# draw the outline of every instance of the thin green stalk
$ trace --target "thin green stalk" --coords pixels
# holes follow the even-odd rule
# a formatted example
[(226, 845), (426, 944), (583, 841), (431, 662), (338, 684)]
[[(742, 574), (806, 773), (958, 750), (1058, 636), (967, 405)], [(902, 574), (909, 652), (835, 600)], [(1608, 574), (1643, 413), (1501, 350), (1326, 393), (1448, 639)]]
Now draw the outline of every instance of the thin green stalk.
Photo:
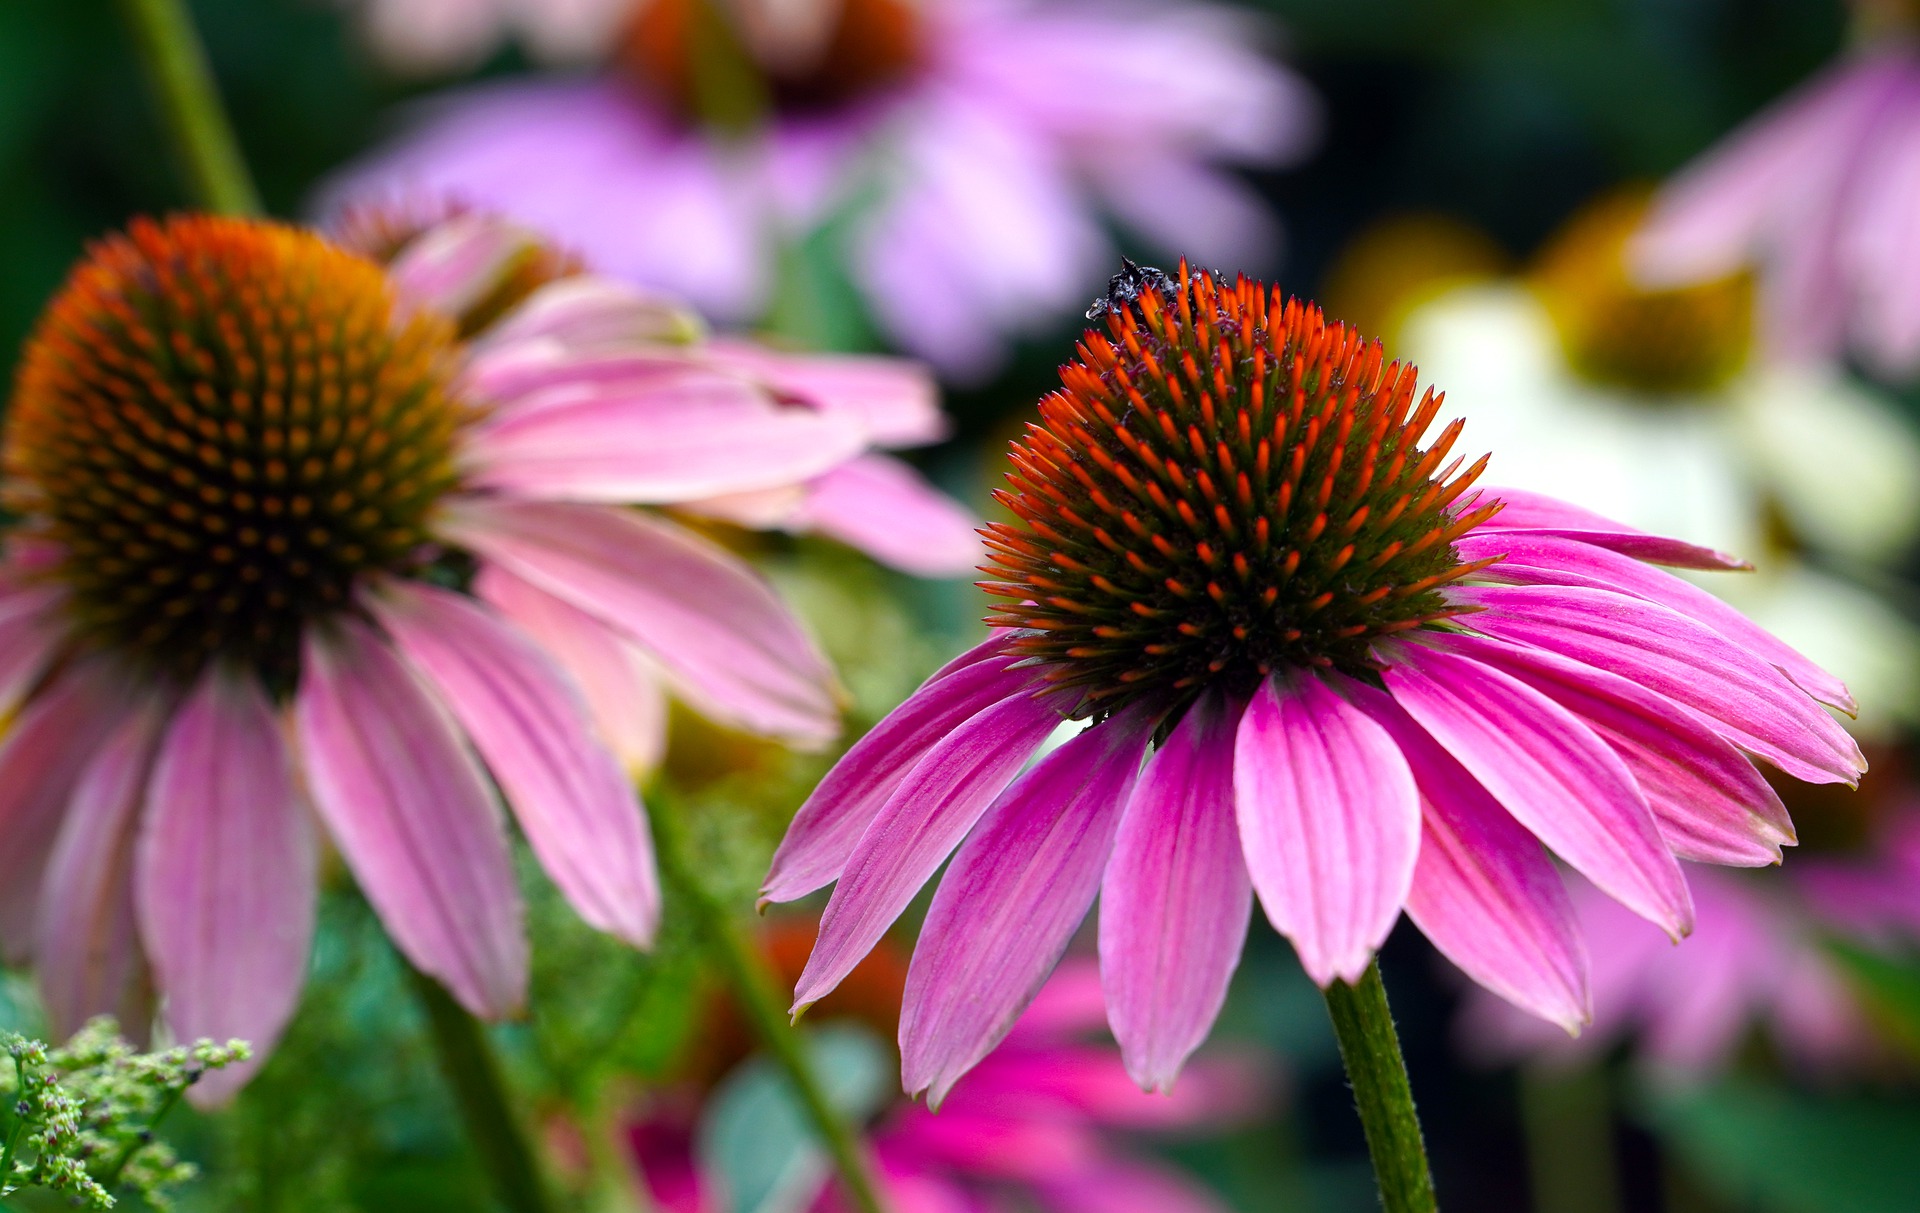
[[(139, 1151), (151, 1142), (137, 1139), (125, 1146), (108, 1171), (99, 1180), (102, 1187), (110, 1190), (116, 1186), (125, 1170)], [(151, 1134), (181, 1102), (185, 1091), (185, 1087), (176, 1087), (168, 1095), (156, 1111), (147, 1126), (147, 1133)]]
[(409, 967), (411, 983), (428, 1026), (442, 1072), (454, 1096), (467, 1133), (504, 1206), (515, 1213), (554, 1213), (557, 1208), (542, 1174), (536, 1156), (512, 1110), (492, 1047), (482, 1025), (452, 998), (437, 981)]
[(1437, 1205), (1421, 1132), (1400, 1047), (1377, 963), (1371, 964), (1357, 986), (1337, 981), (1326, 989), (1325, 997), (1366, 1137), (1385, 1213), (1435, 1213)]
[(858, 1213), (886, 1213), (869, 1154), (861, 1137), (831, 1103), (788, 1018), (775, 976), (741, 924), (740, 916), (729, 911), (704, 883), (686, 857), (683, 840), (669, 812), (654, 813), (654, 829), (663, 875), (681, 894), (763, 1046), (788, 1077), (837, 1172), (843, 1188)]
[(1598, 1067), (1583, 1067), (1571, 1071), (1530, 1064), (1519, 1071), (1519, 1100), (1535, 1213), (1618, 1213), (1622, 1207), (1613, 1146), (1610, 1090), (1606, 1073)]
[(258, 215), (264, 211), (214, 82), (203, 45), (182, 0), (118, 0), (122, 15), (135, 41), (185, 185), (194, 203), (210, 211), (232, 215)]

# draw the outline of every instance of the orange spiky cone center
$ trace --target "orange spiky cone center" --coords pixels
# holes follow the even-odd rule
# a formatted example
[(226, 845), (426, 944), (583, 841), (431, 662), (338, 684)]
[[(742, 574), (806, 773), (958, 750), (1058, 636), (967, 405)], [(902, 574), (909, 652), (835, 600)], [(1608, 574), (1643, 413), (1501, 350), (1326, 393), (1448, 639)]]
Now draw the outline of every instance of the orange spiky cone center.
[(1135, 279), (1138, 295), (1106, 308), (1106, 331), (1088, 331), (1024, 438), (1012, 444), (1009, 487), (997, 495), (1017, 520), (989, 527), (989, 592), (1006, 600), (989, 623), (1022, 631), (1011, 643), (1089, 715), (1139, 702), (1172, 711), (1210, 685), (1246, 691), (1265, 673), (1299, 667), (1330, 668), (1365, 677), (1376, 667), (1371, 646), (1382, 637), (1437, 623), (1455, 614), (1440, 589), (1483, 566), (1459, 560), (1452, 542), (1499, 509), (1493, 502), (1457, 512), (1453, 508), (1486, 464), (1447, 459), (1461, 429), (1457, 420), (1421, 447), (1441, 403), (1431, 390), (1418, 397), (1414, 367), (1385, 363), (1380, 345), (1325, 319), (1319, 309), (1243, 278), (1230, 286), (1181, 265), (1179, 277)]
[(181, 216), (158, 223), (142, 220), (94, 245), (45, 313), (25, 352), (14, 392), (4, 448), (8, 505), (59, 554), (46, 575), (65, 585), (78, 638), (130, 652), (145, 664), (188, 677), (215, 654), (251, 663), (273, 682), (292, 677), (301, 629), (310, 619), (347, 606), (355, 581), (371, 572), (405, 567), (425, 542), (430, 508), (456, 484), (453, 446), (467, 415), (448, 392), (455, 333), (445, 318), (402, 314), (381, 268), (304, 230), (252, 220)]

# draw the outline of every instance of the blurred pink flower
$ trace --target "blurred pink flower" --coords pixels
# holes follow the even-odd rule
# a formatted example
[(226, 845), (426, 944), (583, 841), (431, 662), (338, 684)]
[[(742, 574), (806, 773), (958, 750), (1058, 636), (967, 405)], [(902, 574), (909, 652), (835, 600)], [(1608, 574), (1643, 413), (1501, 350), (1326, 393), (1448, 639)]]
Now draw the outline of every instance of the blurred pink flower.
[[(1069, 962), (1037, 997), (996, 1054), (955, 1086), (937, 1110), (901, 1100), (871, 1132), (871, 1142), (888, 1195), (901, 1213), (1031, 1208), (1041, 1213), (1221, 1213), (1222, 1203), (1178, 1170), (1129, 1151), (1124, 1135), (1175, 1132), (1225, 1125), (1257, 1114), (1274, 1085), (1264, 1058), (1253, 1055), (1202, 1057), (1173, 1098), (1151, 1097), (1130, 1083), (1112, 1046), (1093, 1042), (1105, 1024), (1097, 971), (1091, 962)], [(652, 1198), (669, 1213), (716, 1213), (693, 1159), (685, 1111), (660, 1113), (635, 1124), (631, 1138)], [(830, 1186), (812, 1204), (813, 1213), (845, 1213), (846, 1205)]]
[(1887, 374), (1920, 370), (1920, 41), (1904, 34), (1874, 42), (1848, 55), (1691, 165), (1663, 190), (1634, 250), (1638, 272), (1649, 285), (1670, 285), (1721, 277), (1755, 261), (1761, 272), (1766, 338), (1774, 354), (1789, 359), (1835, 358), (1852, 347)]
[(1315, 128), (1314, 105), (1302, 82), (1255, 50), (1262, 36), (1244, 17), (1203, 4), (1032, 0), (869, 0), (793, 5), (726, 3), (748, 57), (768, 79), (772, 110), (747, 130), (715, 130), (689, 114), (702, 65), (686, 63), (685, 29), (705, 8), (682, 0), (652, 0), (640, 6), (623, 61), (597, 77), (494, 84), (438, 100), (394, 146), (349, 172), (337, 190), (429, 188), (505, 211), (580, 250), (597, 270), (685, 295), (709, 313), (733, 322), (757, 316), (767, 305), (776, 244), (811, 231), (847, 206), (855, 211), (840, 254), (879, 324), (894, 342), (955, 374), (984, 374), (1021, 329), (1076, 309), (1114, 257), (1098, 215), (1102, 207), (1151, 242), (1226, 266), (1270, 258), (1278, 233), (1259, 200), (1220, 164), (1275, 165), (1300, 155)]
[(145, 222), (95, 245), (51, 306), (26, 353), (8, 421), (6, 500), (21, 516), (0, 571), (0, 694), (17, 718), (0, 747), (0, 937), (13, 961), (32, 955), (57, 1033), (105, 1010), (141, 1024), (148, 971), (174, 1036), (249, 1039), (256, 1057), (195, 1087), (202, 1101), (230, 1093), (267, 1056), (295, 1005), (306, 968), (317, 876), (316, 814), (401, 951), (478, 1015), (513, 1014), (526, 992), (527, 950), (501, 799), (545, 868), (587, 923), (642, 947), (654, 936), (660, 896), (645, 816), (617, 753), (640, 743), (621, 712), (646, 694), (618, 662), (633, 654), (718, 719), (805, 746), (824, 745), (838, 730), (834, 677), (815, 644), (760, 577), (730, 553), (653, 510), (813, 482), (861, 458), (887, 419), (931, 409), (924, 379), (895, 364), (804, 360), (698, 343), (688, 317), (668, 302), (573, 270), (522, 229), (465, 213), (418, 228), (364, 224), (346, 238), (365, 257), (309, 232), (264, 222), (203, 218)]
[(1575, 881), (1569, 892), (1589, 945), (1594, 1015), (1590, 1028), (1575, 1038), (1476, 988), (1469, 993), (1459, 1028), (1470, 1051), (1492, 1059), (1571, 1063), (1600, 1057), (1624, 1040), (1633, 1039), (1638, 1058), (1664, 1076), (1684, 1079), (1708, 1077), (1723, 1066), (1755, 1027), (1764, 1027), (1775, 1047), (1792, 1062), (1818, 1072), (1868, 1057), (1872, 1038), (1867, 1021), (1843, 978), (1822, 950), (1818, 937), (1822, 927), (1777, 875), (1760, 879), (1707, 869), (1689, 871), (1695, 909), (1695, 930), (1682, 948), (1585, 881)]
[(1810, 860), (1799, 874), (1810, 903), (1824, 920), (1871, 945), (1913, 948), (1920, 945), (1920, 804), (1910, 801), (1893, 810), (1877, 832), (1871, 854), (1866, 860), (1820, 857)]

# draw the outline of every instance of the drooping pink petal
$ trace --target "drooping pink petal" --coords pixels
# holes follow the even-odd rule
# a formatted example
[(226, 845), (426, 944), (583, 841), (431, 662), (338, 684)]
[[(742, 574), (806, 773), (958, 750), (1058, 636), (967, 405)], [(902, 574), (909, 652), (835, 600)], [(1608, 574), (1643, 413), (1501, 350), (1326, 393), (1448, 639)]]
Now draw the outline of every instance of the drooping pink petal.
[(157, 705), (148, 705), (130, 715), (93, 756), (75, 789), (46, 868), (34, 946), (36, 977), (48, 1025), (55, 1039), (66, 1040), (93, 1016), (112, 1013), (129, 1038), (144, 1040), (153, 1009), (152, 992), (142, 951), (134, 895), (134, 844), (162, 718)]
[(317, 851), (277, 712), (253, 676), (217, 668), (207, 672), (177, 711), (156, 754), (135, 861), (135, 890), (141, 933), (168, 1024), (176, 1040), (243, 1038), (254, 1048), (250, 1061), (209, 1074), (188, 1093), (198, 1106), (217, 1105), (239, 1089), (267, 1059), (295, 1008), (307, 968), (317, 893)]
[(1052, 702), (1021, 690), (977, 712), (937, 742), (898, 785), (877, 812), (848, 857), (821, 920), (819, 936), (795, 990), (795, 1013), (830, 992), (873, 947), (1061, 719)]
[(388, 276), (398, 294), (410, 303), (458, 316), (485, 299), (517, 263), (537, 249), (537, 239), (531, 232), (486, 214), (475, 212), (450, 217), (410, 243), (388, 269)]
[(981, 520), (934, 487), (911, 466), (888, 456), (870, 454), (848, 461), (812, 481), (787, 524), (791, 530), (816, 530), (854, 547), (895, 568), (926, 577), (966, 576), (986, 557), (978, 530)]
[(476, 346), (488, 350), (504, 350), (523, 343), (541, 341), (563, 352), (612, 352), (629, 350), (636, 346), (685, 344), (701, 335), (700, 319), (678, 300), (598, 276), (582, 274), (548, 282), (478, 336)]
[(1753, 566), (1736, 556), (1695, 545), (1680, 539), (1651, 535), (1582, 508), (1542, 494), (1505, 487), (1483, 487), (1468, 496), (1456, 513), (1497, 499), (1504, 507), (1474, 531), (1519, 531), (1581, 542), (1651, 563), (1707, 570), (1747, 570)]
[(530, 583), (627, 634), (660, 664), (694, 705), (725, 722), (806, 745), (823, 745), (838, 729), (832, 674), (823, 655), (762, 579), (725, 550), (667, 522), (631, 511), (606, 507), (467, 499), (448, 509), (443, 529), (464, 544)]
[(911, 1095), (927, 1090), (931, 1106), (937, 1107), (956, 1081), (1001, 1041), (1044, 984), (1098, 893), (1122, 807), (1134, 786), (1153, 722), (1142, 714), (1126, 714), (1084, 731), (1043, 759), (1000, 795), (959, 849), (933, 898), (908, 972), (899, 1028), (904, 1086)]
[(42, 675), (62, 635), (50, 612), (63, 597), (59, 590), (50, 586), (33, 585), (24, 587), (0, 589), (0, 713), (11, 713)]
[(1645, 798), (1620, 758), (1569, 711), (1512, 677), (1438, 647), (1407, 645), (1395, 654), (1383, 677), (1394, 700), (1478, 780), (1513, 817), (1607, 893), (1678, 938), (1691, 929), (1692, 908), (1684, 878), (1661, 837)]
[(1544, 650), (1462, 635), (1449, 639), (1450, 648), (1525, 681), (1577, 715), (1619, 755), (1648, 799), (1666, 843), (1680, 858), (1736, 866), (1758, 866), (1780, 862), (1780, 844), (1794, 842), (1794, 831), (1783, 803), (1753, 764), (1692, 714), (1628, 680)]
[(1802, 689), (1821, 702), (1851, 712), (1857, 707), (1844, 684), (1719, 598), (1682, 579), (1628, 557), (1584, 543), (1545, 533), (1509, 532), (1472, 532), (1455, 543), (1462, 560), (1477, 560), (1495, 556), (1503, 558), (1487, 575), (1524, 584), (1551, 584), (1613, 590), (1661, 604), (1691, 618), (1777, 667)]
[(598, 391), (583, 391), (567, 402), (515, 409), (471, 435), (464, 454), (475, 469), (471, 480), (479, 487), (537, 499), (596, 502), (662, 504), (780, 486), (821, 474), (857, 454), (865, 446), (865, 433), (855, 420), (806, 407), (779, 404), (750, 380), (691, 363), (637, 387), (608, 386)]
[(582, 702), (546, 657), (526, 638), (467, 597), (419, 583), (393, 581), (371, 598), (372, 607), (405, 656), (435, 689), (490, 768), (540, 862), (586, 923), (640, 947), (650, 946), (659, 922), (660, 890), (647, 823), (637, 793), (612, 754), (594, 737)]
[(494, 1019), (515, 1013), (523, 1001), (527, 976), (527, 948), (503, 816), (479, 766), (447, 713), (378, 633), (354, 619), (342, 619), (331, 633), (310, 632), (304, 651), (302, 682), (293, 705), (300, 754), (316, 807), (353, 873), (401, 952), (420, 970), (434, 977), (473, 1013)]
[(1018, 693), (1035, 678), (1031, 671), (1008, 670), (1014, 659), (1004, 655), (1005, 637), (995, 636), (944, 667), (854, 745), (826, 775), (798, 811), (773, 858), (762, 892), (761, 903), (794, 901), (838, 879), (847, 860), (881, 808), (923, 757), (963, 722), (988, 707)]
[(1855, 782), (1866, 767), (1857, 745), (1830, 715), (1774, 667), (1702, 625), (1658, 604), (1605, 590), (1543, 586), (1471, 586), (1448, 592), (1453, 601), (1482, 608), (1471, 617), (1472, 628), (1497, 638), (1544, 648), (1620, 675), (1704, 716), (1723, 737), (1771, 762), (1790, 775), (1809, 782)]
[(1306, 973), (1323, 988), (1336, 979), (1357, 983), (1398, 918), (1412, 880), (1420, 842), (1420, 804), (1412, 775), (1387, 731), (1316, 677), (1304, 675), (1291, 679), (1267, 678), (1255, 694), (1239, 724), (1234, 753), (1234, 793), (1241, 848), (1254, 887), (1272, 925), (1294, 943)]
[(97, 751), (124, 718), (125, 690), (110, 668), (95, 661), (69, 669), (29, 701), (0, 744), (0, 957), (13, 964), (23, 963), (31, 953), (43, 875), (74, 788)]
[(1094, 1165), (1078, 1168), (1039, 1182), (1048, 1209), (1060, 1213), (1226, 1213), (1228, 1206), (1195, 1180), (1189, 1179), (1171, 1168), (1117, 1157), (1103, 1157)]
[(1144, 1089), (1168, 1091), (1186, 1060), (1205, 1038), (1221, 1008), (1245, 938), (1253, 894), (1235, 820), (1233, 774), (1238, 709), (1212, 693), (1195, 702), (1164, 744), (1150, 757), (1125, 809), (1102, 887), (1098, 937), (1102, 976), (1111, 1024), (1129, 1075)]
[(1363, 687), (1354, 692), (1354, 700), (1388, 731), (1414, 776), (1421, 794), (1422, 832), (1420, 851), (1406, 905), (1409, 916), (1445, 956), (1476, 982), (1527, 1011), (1574, 1032), (1591, 1018), (1587, 956), (1574, 911), (1559, 874), (1536, 838), (1514, 819), (1473, 776), (1387, 695)]
[(572, 681), (582, 698), (600, 739), (620, 759), (630, 777), (639, 778), (660, 761), (666, 745), (667, 709), (665, 694), (651, 665), (630, 643), (593, 617), (494, 565), (486, 565), (474, 578), (474, 592), (526, 632)]
[(941, 441), (951, 428), (939, 405), (937, 385), (925, 367), (910, 360), (868, 356), (787, 354), (752, 342), (718, 339), (705, 344), (702, 352), (716, 363), (757, 378), (782, 396), (799, 400), (819, 409), (857, 419), (874, 445), (885, 447), (913, 447)]

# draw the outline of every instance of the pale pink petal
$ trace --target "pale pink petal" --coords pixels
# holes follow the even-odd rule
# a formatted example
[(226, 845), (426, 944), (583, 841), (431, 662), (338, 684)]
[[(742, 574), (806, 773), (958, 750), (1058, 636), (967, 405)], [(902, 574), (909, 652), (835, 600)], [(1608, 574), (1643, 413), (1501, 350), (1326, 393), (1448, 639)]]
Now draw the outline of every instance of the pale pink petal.
[(1453, 602), (1483, 608), (1469, 617), (1473, 629), (1509, 641), (1533, 645), (1621, 675), (1705, 717), (1719, 735), (1808, 782), (1855, 782), (1866, 767), (1857, 745), (1826, 711), (1771, 665), (1705, 627), (1658, 604), (1604, 590), (1547, 586), (1470, 586), (1448, 592)]
[(851, 460), (813, 480), (788, 525), (790, 529), (818, 531), (857, 548), (895, 568), (925, 577), (954, 577), (969, 575), (985, 558), (977, 517), (937, 489), (909, 465), (888, 456), (871, 454)]
[(524, 342), (547, 342), (555, 352), (615, 352), (654, 344), (683, 345), (697, 339), (703, 330), (699, 318), (677, 299), (595, 275), (577, 274), (545, 284), (498, 321), (488, 326), (476, 340), (475, 349), (502, 351)]
[(486, 565), (474, 577), (474, 592), (525, 631), (572, 681), (583, 700), (600, 740), (620, 759), (630, 777), (637, 778), (652, 770), (662, 758), (666, 746), (667, 708), (665, 694), (649, 662), (629, 642), (592, 617), (495, 565)]
[(1039, 1188), (1051, 1213), (1227, 1213), (1229, 1206), (1197, 1182), (1167, 1167), (1155, 1166), (1125, 1158), (1107, 1157), (1090, 1166), (1078, 1168), (1041, 1181)]
[(136, 856), (135, 888), (141, 935), (162, 998), (164, 1018), (176, 1040), (246, 1040), (254, 1051), (249, 1061), (207, 1075), (189, 1091), (189, 1098), (201, 1107), (217, 1105), (237, 1091), (267, 1059), (296, 1007), (307, 968), (317, 893), (317, 851), (278, 714), (252, 675), (216, 668), (206, 673), (175, 714), (156, 754)]
[(1920, 70), (1908, 69), (1904, 101), (1882, 114), (1881, 128), (1872, 135), (1876, 154), (1864, 165), (1857, 189), (1857, 204), (1850, 230), (1842, 233), (1847, 264), (1857, 284), (1861, 312), (1857, 324), (1862, 347), (1890, 380), (1902, 377), (1899, 372), (1920, 362), (1920, 293), (1911, 288), (1920, 272), (1920, 183), (1920, 107)]
[(448, 509), (442, 528), (456, 540), (527, 581), (626, 634), (661, 664), (693, 705), (725, 722), (807, 745), (824, 745), (838, 730), (832, 673), (815, 644), (759, 576), (725, 550), (676, 526), (637, 512), (606, 507), (467, 499)]
[(1776, 666), (1814, 699), (1849, 712), (1856, 706), (1843, 683), (1717, 597), (1684, 580), (1626, 556), (1571, 539), (1535, 532), (1474, 532), (1458, 540), (1455, 547), (1464, 561), (1499, 556), (1501, 562), (1484, 575), (1525, 584), (1553, 584), (1612, 590), (1655, 602), (1681, 613)]
[(74, 667), (58, 677), (49, 687), (29, 700), (0, 743), (0, 955), (9, 963), (22, 964), (31, 953), (43, 876), (73, 790), (97, 752), (125, 716), (126, 690), (116, 671), (98, 662)]
[(1198, 699), (1147, 763), (1125, 810), (1102, 887), (1098, 934), (1102, 976), (1112, 1028), (1129, 1074), (1144, 1089), (1169, 1091), (1188, 1056), (1202, 1043), (1220, 1011), (1248, 929), (1252, 892), (1235, 822), (1233, 780), (1235, 733), (1240, 712), (1214, 694)]
[(1128, 714), (1089, 728), (1046, 757), (1001, 794), (961, 846), (933, 898), (908, 973), (899, 1027), (904, 1087), (913, 1096), (927, 1090), (930, 1106), (937, 1107), (956, 1081), (1002, 1040), (1046, 981), (1097, 894), (1123, 804), (1133, 789), (1153, 722), (1142, 714)]
[(0, 713), (12, 713), (43, 674), (61, 639), (62, 632), (52, 613), (64, 595), (55, 588), (36, 585), (0, 590)]
[(1575, 1032), (1591, 1018), (1586, 951), (1575, 914), (1560, 876), (1537, 839), (1523, 827), (1456, 760), (1387, 695), (1362, 687), (1353, 698), (1393, 736), (1420, 789), (1423, 827), (1419, 854), (1406, 907), (1409, 916), (1445, 956), (1476, 982), (1528, 1012)]
[(762, 890), (762, 903), (794, 901), (838, 879), (846, 861), (882, 807), (919, 762), (950, 733), (975, 714), (1019, 692), (1035, 679), (1032, 672), (1009, 670), (1014, 659), (1004, 655), (1005, 637), (995, 636), (946, 666), (856, 743), (826, 775), (798, 811), (775, 854)]
[(302, 681), (293, 708), (301, 757), (317, 810), (398, 948), (418, 969), (440, 980), (460, 1002), (477, 1015), (495, 1019), (515, 1013), (524, 1001), (528, 960), (520, 895), (515, 882), (504, 818), (480, 768), (449, 715), (381, 637), (367, 625), (347, 617), (326, 634), (314, 629), (305, 645)]
[(1517, 677), (1572, 711), (1619, 754), (1648, 800), (1668, 846), (1681, 858), (1737, 866), (1758, 866), (1780, 862), (1780, 844), (1794, 842), (1795, 834), (1783, 803), (1753, 764), (1692, 714), (1628, 680), (1543, 650), (1463, 635), (1449, 639), (1449, 648)]
[(757, 378), (783, 397), (801, 401), (823, 411), (843, 415), (859, 421), (874, 446), (909, 447), (937, 442), (948, 436), (950, 426), (939, 405), (938, 387), (925, 367), (909, 360), (871, 356), (790, 354), (741, 340), (717, 339), (702, 346), (702, 354), (717, 364)]
[(1621, 759), (1570, 712), (1514, 678), (1469, 659), (1435, 648), (1410, 645), (1395, 653), (1383, 675), (1391, 696), (1526, 828), (1617, 900), (1679, 938), (1692, 928), (1692, 908), (1684, 878), (1661, 837), (1648, 804)]
[(545, 409), (588, 402), (614, 394), (635, 398), (674, 385), (689, 376), (717, 376), (688, 349), (669, 347), (613, 351), (602, 350), (574, 351), (553, 340), (515, 342), (478, 348), (461, 372), (460, 387), (462, 394), (486, 401), (491, 408), (476, 422), (480, 430)]
[(581, 700), (545, 656), (524, 636), (465, 596), (417, 583), (392, 581), (371, 597), (371, 606), (404, 655), (435, 689), (490, 768), (541, 864), (586, 923), (637, 946), (650, 947), (660, 918), (660, 889), (646, 820), (636, 791), (611, 752), (594, 738)]
[(387, 271), (389, 280), (403, 300), (457, 317), (484, 300), (519, 262), (537, 249), (537, 241), (531, 232), (482, 213), (465, 213), (443, 221), (406, 246)]
[(158, 705), (149, 705), (131, 715), (93, 757), (75, 789), (46, 868), (34, 949), (41, 1001), (54, 1039), (66, 1040), (94, 1015), (112, 1014), (129, 1038), (144, 1039), (154, 1006), (142, 950), (134, 896), (134, 843), (162, 718)]
[(873, 947), (1061, 719), (1053, 703), (1022, 690), (976, 713), (935, 744), (888, 797), (848, 857), (821, 920), (819, 936), (795, 990), (795, 1013), (830, 992)]
[(1293, 942), (1308, 976), (1323, 987), (1335, 980), (1357, 982), (1397, 920), (1411, 883), (1420, 841), (1420, 805), (1413, 777), (1393, 740), (1380, 725), (1311, 674), (1287, 680), (1265, 679), (1240, 720), (1234, 752), (1234, 796), (1242, 852), (1254, 887), (1273, 927)]

